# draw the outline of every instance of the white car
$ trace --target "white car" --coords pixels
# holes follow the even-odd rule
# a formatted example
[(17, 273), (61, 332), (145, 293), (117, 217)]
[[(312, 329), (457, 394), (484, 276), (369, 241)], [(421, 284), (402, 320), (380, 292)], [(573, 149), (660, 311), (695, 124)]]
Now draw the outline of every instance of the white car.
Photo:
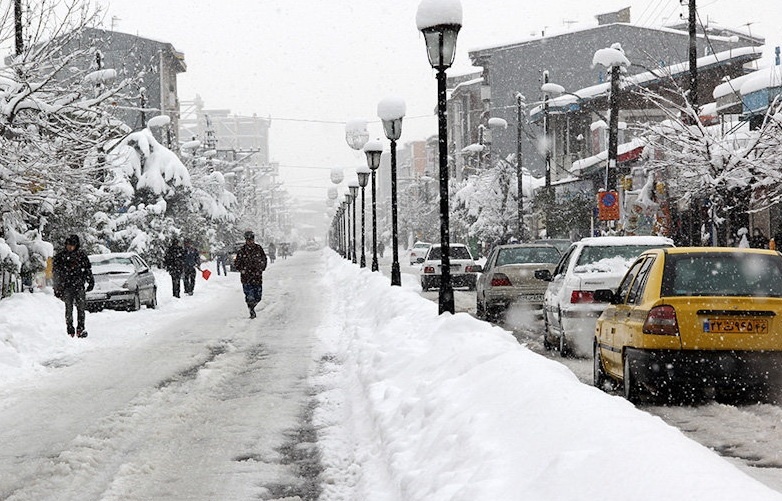
[(615, 289), (631, 264), (644, 251), (652, 248), (673, 247), (673, 241), (665, 237), (645, 236), (587, 237), (573, 244), (563, 255), (553, 272), (546, 269), (536, 270), (535, 277), (549, 282), (543, 300), (544, 336), (543, 343), (546, 350), (558, 346), (560, 354), (587, 357), (591, 355), (596, 321), (608, 304), (594, 301), (594, 291), (598, 289)]
[(428, 242), (417, 241), (410, 249), (409, 262), (411, 266), (419, 262), (419, 260), (424, 258), (429, 248), (432, 244)]
[[(475, 290), (476, 286), (477, 273), (482, 272), (482, 267), (476, 264), (467, 246), (463, 244), (452, 243), (449, 247), (449, 254), (451, 281), (452, 287), (465, 287), (471, 290)], [(421, 271), (420, 278), (423, 291), (427, 291), (431, 288), (439, 288), (442, 275), (441, 244), (432, 244), (429, 249), (421, 265)]]
[(88, 311), (99, 311), (105, 308), (122, 309), (129, 311), (139, 310), (142, 304), (154, 309), (157, 305), (156, 291), (157, 291), (154, 275), (145, 261), (137, 253), (112, 253), (88, 255), (96, 285), (93, 290), (86, 293), (87, 307)]

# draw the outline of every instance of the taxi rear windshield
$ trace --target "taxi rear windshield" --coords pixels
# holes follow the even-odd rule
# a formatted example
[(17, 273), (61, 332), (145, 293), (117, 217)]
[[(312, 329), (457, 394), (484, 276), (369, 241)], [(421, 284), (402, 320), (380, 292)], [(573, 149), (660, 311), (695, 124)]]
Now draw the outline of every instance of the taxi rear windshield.
[(775, 255), (740, 253), (702, 253), (691, 255), (667, 254), (664, 268), (661, 295), (666, 296), (742, 296), (765, 297), (782, 297), (782, 257)]

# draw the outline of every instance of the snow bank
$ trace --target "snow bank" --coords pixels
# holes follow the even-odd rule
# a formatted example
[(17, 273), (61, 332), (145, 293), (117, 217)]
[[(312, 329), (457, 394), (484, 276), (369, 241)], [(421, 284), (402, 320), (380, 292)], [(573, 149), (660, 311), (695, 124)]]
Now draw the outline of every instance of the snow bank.
[[(521, 346), (508, 332), (463, 313), (438, 316), (436, 304), (419, 296), (418, 290), (388, 286), (388, 277), (361, 269), (330, 252), (324, 251), (326, 274), (320, 286), (329, 291), (333, 302), (330, 316), (320, 326), (325, 360), (315, 384), (324, 389), (314, 423), (320, 431), (324, 466), (324, 500), (353, 499), (477, 501), (523, 499), (568, 501), (590, 499), (612, 500), (707, 499), (711, 501), (742, 499), (781, 500), (781, 495), (755, 481), (711, 451), (685, 437), (681, 432), (619, 398), (580, 383), (568, 369)], [(359, 444), (375, 444), (367, 449), (359, 449)]]

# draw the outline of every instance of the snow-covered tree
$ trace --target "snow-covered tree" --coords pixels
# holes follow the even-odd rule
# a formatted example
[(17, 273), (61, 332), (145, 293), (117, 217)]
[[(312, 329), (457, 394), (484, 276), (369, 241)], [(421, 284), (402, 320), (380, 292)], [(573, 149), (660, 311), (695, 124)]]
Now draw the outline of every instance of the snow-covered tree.
[[(647, 154), (649, 170), (666, 182), (668, 195), (684, 202), (701, 200), (701, 204), (709, 208), (711, 224), (716, 228), (732, 213), (764, 209), (782, 200), (782, 103), (778, 98), (769, 108), (759, 127), (752, 131), (746, 121), (738, 128), (726, 131), (718, 125), (705, 125), (698, 117), (699, 113), (688, 100), (688, 94), (671, 80), (671, 85), (660, 93), (640, 88), (632, 90), (667, 114), (667, 120), (656, 124), (643, 124), (643, 137), (648, 143)], [(720, 243), (726, 244), (728, 236), (723, 234)], [(710, 233), (704, 228), (704, 234)]]
[[(93, 56), (96, 50), (90, 47), (68, 48), (86, 26), (96, 23), (99, 13), (90, 11), (89, 5), (79, 0), (56, 2), (28, 2), (24, 4), (22, 51), (8, 59), (0, 72), (0, 211), (3, 215), (2, 236), (32, 250), (41, 235), (56, 241), (64, 233), (84, 228), (86, 219), (80, 210), (86, 210), (93, 196), (93, 188), (102, 168), (102, 148), (106, 141), (122, 135), (127, 128), (112, 117), (114, 102), (125, 84), (115, 80), (116, 73), (109, 69), (89, 68), (81, 69), (75, 61)], [(0, 43), (8, 47), (14, 36), (13, 2), (5, 2), (0, 13)], [(33, 230), (35, 238), (23, 237)], [(29, 261), (29, 255), (20, 264)]]

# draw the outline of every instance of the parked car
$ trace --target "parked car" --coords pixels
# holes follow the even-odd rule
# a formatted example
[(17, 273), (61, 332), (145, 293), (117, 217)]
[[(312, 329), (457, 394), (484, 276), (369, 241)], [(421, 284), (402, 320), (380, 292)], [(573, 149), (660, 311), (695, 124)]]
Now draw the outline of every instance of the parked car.
[[(476, 274), (483, 270), (481, 266), (476, 264), (467, 246), (463, 244), (453, 243), (449, 246), (449, 254), (451, 281), (452, 287), (465, 287), (471, 290), (475, 290), (476, 284)], [(442, 256), (440, 244), (432, 244), (422, 262), (420, 278), (422, 289), (427, 292), (430, 288), (439, 288), (442, 275)]]
[(612, 237), (593, 237), (585, 238), (571, 245), (552, 272), (545, 268), (535, 271), (535, 277), (549, 282), (544, 295), (543, 306), (544, 332), (543, 343), (546, 350), (558, 346), (560, 354), (587, 357), (592, 354), (592, 342), (596, 320), (608, 304), (595, 301), (594, 290), (616, 287), (629, 266), (644, 251), (652, 248), (672, 247), (674, 242), (664, 237), (642, 236), (616, 236)]
[(718, 395), (738, 392), (747, 396), (764, 396), (772, 384), (780, 385), (782, 372), (782, 255), (772, 250), (700, 247), (686, 247), (645, 251), (630, 267), (616, 290), (596, 290), (595, 297), (611, 302), (597, 321), (593, 345), (595, 386), (603, 387), (608, 380), (622, 383), (626, 399), (634, 402), (649, 392), (670, 396), (681, 390), (698, 390), (707, 387), (715, 389)]
[(560, 253), (554, 246), (539, 244), (507, 244), (495, 246), (490, 252), (482, 273), (477, 279), (476, 290), (476, 313), (479, 318), (490, 319), (498, 318), (512, 305), (518, 305), (530, 309), (541, 310), (543, 298), (548, 283), (535, 278), (535, 271), (546, 265), (549, 272), (553, 270), (560, 258)]
[(419, 260), (424, 258), (429, 248), (432, 244), (428, 242), (416, 241), (410, 250), (409, 260), (409, 264), (413, 265), (419, 262)]
[(145, 261), (137, 253), (107, 253), (87, 256), (91, 262), (95, 285), (94, 289), (86, 294), (87, 306), (88, 311), (99, 311), (105, 308), (114, 309), (124, 309), (128, 311), (138, 311), (143, 304), (152, 309), (157, 307), (157, 289), (154, 275)]

